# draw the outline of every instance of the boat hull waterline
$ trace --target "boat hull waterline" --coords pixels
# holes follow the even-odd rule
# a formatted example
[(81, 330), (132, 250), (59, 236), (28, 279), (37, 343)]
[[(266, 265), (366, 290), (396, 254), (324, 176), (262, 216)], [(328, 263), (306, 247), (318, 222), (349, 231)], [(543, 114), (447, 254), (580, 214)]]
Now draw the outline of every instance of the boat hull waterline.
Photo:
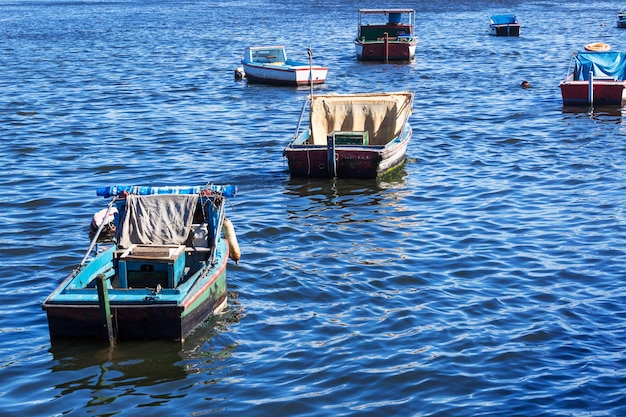
[[(339, 146), (335, 147), (336, 171), (336, 176), (342, 178), (361, 178), (368, 179), (380, 177), (388, 174), (403, 164), (408, 144), (412, 136), (411, 124), (407, 124), (398, 142), (386, 148), (384, 147), (371, 148), (355, 146)], [(328, 148), (324, 146), (311, 146), (297, 147), (286, 148), (286, 152), (290, 174), (295, 177), (328, 177)]]

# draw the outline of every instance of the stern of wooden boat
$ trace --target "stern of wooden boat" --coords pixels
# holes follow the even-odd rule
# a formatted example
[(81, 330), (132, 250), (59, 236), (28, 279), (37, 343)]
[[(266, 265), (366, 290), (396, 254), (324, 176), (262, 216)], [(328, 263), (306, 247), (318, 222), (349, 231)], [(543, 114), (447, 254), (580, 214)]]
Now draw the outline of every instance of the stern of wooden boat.
[[(415, 10), (411, 9), (360, 9), (359, 14), (357, 35), (354, 41), (357, 59), (367, 61), (401, 61), (414, 59), (416, 47), (418, 40), (415, 34)], [(370, 23), (369, 16), (373, 16), (374, 21)]]
[(403, 162), (407, 146), (412, 134), (408, 119), (411, 113), (413, 101), (413, 93), (409, 92), (399, 93), (379, 93), (334, 95), (315, 95), (311, 101), (309, 128), (299, 133), (285, 149), (284, 154), (287, 158), (291, 176), (326, 177), (375, 178), (385, 174)]

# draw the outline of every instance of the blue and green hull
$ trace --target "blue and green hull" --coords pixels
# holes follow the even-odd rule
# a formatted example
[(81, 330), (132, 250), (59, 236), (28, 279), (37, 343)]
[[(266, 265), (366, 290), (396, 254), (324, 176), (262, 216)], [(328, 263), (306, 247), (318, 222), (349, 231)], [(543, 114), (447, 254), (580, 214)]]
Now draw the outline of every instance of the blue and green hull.
[(203, 259), (207, 255), (192, 248), (186, 248), (186, 270), (191, 270), (192, 274), (184, 277), (181, 283), (174, 288), (163, 288), (158, 291), (148, 288), (116, 288), (115, 284), (119, 276), (119, 258), (120, 250), (115, 246), (101, 252), (82, 268), (71, 273), (55, 291), (47, 298), (42, 307), (47, 313), (51, 339), (68, 338), (105, 339), (107, 330), (101, 312), (102, 301), (99, 297), (95, 283), (98, 275), (104, 274), (107, 278), (108, 303), (110, 307), (112, 325), (116, 340), (148, 340), (152, 339), (181, 340), (211, 315), (220, 311), (227, 304), (226, 268), (228, 257), (228, 249), (225, 241), (220, 239), (216, 253), (216, 261), (212, 264)]

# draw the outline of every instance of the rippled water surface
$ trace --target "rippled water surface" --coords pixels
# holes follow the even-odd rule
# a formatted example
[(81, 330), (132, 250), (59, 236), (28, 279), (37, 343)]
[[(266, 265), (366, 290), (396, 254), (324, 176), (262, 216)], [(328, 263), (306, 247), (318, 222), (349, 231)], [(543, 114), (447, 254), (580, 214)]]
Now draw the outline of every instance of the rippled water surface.
[[(358, 8), (381, 8), (380, 2), (264, 1), (0, 1), (0, 233), (0, 415), (67, 416), (237, 415), (254, 416), (626, 416), (626, 253), (626, 155), (624, 115), (620, 109), (563, 109), (557, 83), (566, 75), (570, 54), (589, 42), (606, 42), (618, 50), (626, 43), (626, 31), (614, 27), (619, 4), (613, 2), (483, 1), (395, 1), (390, 7), (416, 7), (419, 42), (416, 61), (408, 64), (374, 64), (355, 61), (353, 43)], [(229, 306), (225, 314), (209, 320), (183, 343), (121, 343), (111, 349), (99, 343), (50, 343), (42, 301), (81, 259), (88, 245), (87, 227), (92, 214), (106, 203), (95, 196), (95, 187), (112, 184), (202, 184), (207, 182), (236, 184), (239, 191), (229, 209), (244, 254), (240, 264), (228, 266)], [(290, 179), (282, 151), (294, 132), (307, 89), (267, 87), (233, 79), (243, 48), (255, 44), (285, 44), (292, 59), (305, 59), (310, 44), (317, 63), (330, 67), (325, 93), (414, 90), (413, 137), (404, 167), (393, 176), (376, 181)], [(486, 36), (489, 14), (514, 11), (522, 22), (522, 37), (509, 39)], [(524, 79), (533, 84), (529, 90), (519, 87)]]

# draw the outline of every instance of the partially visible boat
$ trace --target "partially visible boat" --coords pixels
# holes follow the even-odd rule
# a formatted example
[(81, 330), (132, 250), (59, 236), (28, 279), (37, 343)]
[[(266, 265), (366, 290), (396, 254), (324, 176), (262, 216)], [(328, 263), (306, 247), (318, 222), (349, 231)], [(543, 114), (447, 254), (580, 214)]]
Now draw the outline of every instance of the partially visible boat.
[(509, 14), (495, 14), (490, 16), (489, 29), (489, 34), (496, 36), (509, 36), (513, 37), (520, 36), (520, 24), (515, 14), (507, 13)]
[(321, 84), (325, 82), (329, 68), (312, 64), (312, 51), (308, 48), (309, 62), (301, 62), (292, 60), (287, 58), (287, 54), (284, 46), (253, 46), (245, 48), (241, 62), (243, 69), (243, 73), (238, 76), (239, 70), (235, 74), (236, 79), (245, 77), (249, 82), (281, 85), (302, 86)]
[[(408, 121), (412, 111), (414, 94), (410, 92), (386, 92), (379, 93), (309, 95), (305, 101), (293, 140), (284, 150), (288, 163), (290, 174), (294, 177), (376, 178), (387, 174), (400, 166), (404, 162), (407, 147), (412, 135), (412, 130)], [(307, 107), (309, 103), (309, 126), (301, 130), (301, 123)]]
[(414, 59), (418, 39), (415, 34), (415, 9), (359, 9), (358, 18), (358, 33), (354, 42), (356, 50), (357, 59), (365, 61), (406, 61)]
[(91, 226), (91, 243), (82, 261), (45, 300), (42, 306), (47, 315), (51, 340), (70, 338), (119, 340), (142, 339), (182, 340), (208, 317), (221, 311), (227, 305), (226, 270), (229, 253), (229, 244), (222, 234), (225, 215), (226, 198), (235, 195), (235, 186), (208, 185), (187, 187), (182, 186), (172, 187), (112, 186), (97, 189), (97, 195), (111, 199), (105, 212), (98, 212), (94, 217), (97, 226), (95, 232)]
[(624, 7), (618, 12), (617, 17), (617, 23), (616, 23), (618, 28), (626, 28), (626, 7)]
[(559, 84), (564, 105), (614, 105), (621, 106), (625, 98), (624, 94), (626, 87), (626, 52), (611, 51), (609, 45), (602, 43), (592, 43), (585, 46), (585, 50), (573, 53), (566, 78)]

